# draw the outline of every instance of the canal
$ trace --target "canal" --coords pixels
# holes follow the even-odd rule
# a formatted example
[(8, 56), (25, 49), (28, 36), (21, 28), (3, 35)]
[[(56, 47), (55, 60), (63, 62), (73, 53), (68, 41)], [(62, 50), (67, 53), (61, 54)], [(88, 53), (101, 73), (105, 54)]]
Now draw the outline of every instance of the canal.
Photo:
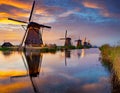
[(50, 53), (30, 52), (24, 52), (26, 53), (18, 52), (9, 52), (11, 51), (0, 52), (0, 92), (3, 93), (112, 93), (113, 87), (112, 89), (111, 75), (110, 71), (101, 63), (100, 58), (100, 53), (99, 49), (95, 48), (91, 48), (93, 49), (71, 50), (63, 51), (59, 51), (55, 53)]

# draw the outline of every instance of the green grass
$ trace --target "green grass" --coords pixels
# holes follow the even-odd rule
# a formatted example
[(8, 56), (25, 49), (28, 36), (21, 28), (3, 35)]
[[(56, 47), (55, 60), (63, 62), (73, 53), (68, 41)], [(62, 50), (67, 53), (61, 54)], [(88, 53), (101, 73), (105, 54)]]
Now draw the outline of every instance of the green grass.
[(4, 47), (0, 47), (0, 51), (6, 51), (10, 50), (10, 48)]
[(114, 75), (115, 73), (117, 77), (120, 82), (120, 46), (115, 46), (111, 47), (110, 45), (106, 44), (104, 45), (101, 47), (100, 47), (102, 59), (103, 64), (108, 66), (111, 70), (112, 71), (114, 72)]
[(56, 53), (57, 49), (55, 48), (43, 48), (39, 50), (44, 53), (50, 52), (53, 53)]

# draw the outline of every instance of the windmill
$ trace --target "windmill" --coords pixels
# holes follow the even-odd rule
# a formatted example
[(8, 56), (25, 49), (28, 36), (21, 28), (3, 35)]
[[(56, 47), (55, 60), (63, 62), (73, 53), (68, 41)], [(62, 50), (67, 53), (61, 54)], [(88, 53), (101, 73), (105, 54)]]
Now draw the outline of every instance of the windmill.
[(35, 4), (35, 0), (33, 2), (32, 8), (30, 14), (30, 16), (28, 22), (22, 21), (16, 19), (10, 18), (8, 18), (8, 20), (17, 21), (18, 22), (27, 24), (27, 28), (25, 29), (24, 27), (25, 33), (24, 35), (21, 43), (20, 46), (23, 46), (23, 44), (26, 46), (38, 47), (42, 45), (43, 45), (42, 34), (42, 32), (40, 32), (44, 29), (42, 28), (52, 28), (50, 26), (46, 26), (42, 24), (37, 24), (39, 23), (33, 22), (31, 21), (32, 17)]
[(67, 37), (67, 29), (65, 33), (65, 38), (60, 38), (60, 40), (65, 40), (65, 42), (64, 46), (71, 46), (72, 45), (71, 42), (71, 38), (69, 37)]
[(90, 40), (88, 40), (88, 47), (92, 47), (91, 42), (90, 44)]
[(86, 47), (87, 47), (88, 44), (86, 40), (86, 36), (83, 42), (83, 46)]
[(76, 44), (77, 47), (82, 46), (82, 40), (80, 38), (77, 40), (74, 41), (77, 42), (77, 46)]

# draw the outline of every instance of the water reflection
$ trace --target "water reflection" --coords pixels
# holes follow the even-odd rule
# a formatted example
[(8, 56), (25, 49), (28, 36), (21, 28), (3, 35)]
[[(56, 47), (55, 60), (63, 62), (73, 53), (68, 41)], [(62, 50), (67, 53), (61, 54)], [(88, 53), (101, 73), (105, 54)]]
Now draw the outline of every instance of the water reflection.
[[(31, 83), (33, 87), (35, 93), (40, 93), (38, 86), (36, 82), (35, 78), (39, 76), (42, 62), (42, 58), (43, 56), (40, 52), (36, 52), (26, 51), (25, 50), (24, 55), (21, 55), (26, 68), (28, 75), (14, 76), (10, 77), (12, 78), (16, 78), (20, 77), (18, 78), (23, 77), (29, 76), (31, 81)], [(25, 55), (25, 60), (24, 58)], [(25, 61), (26, 59), (26, 63)]]
[(65, 50), (65, 66), (67, 66), (67, 58), (71, 58), (71, 54), (70, 50)]
[(27, 51), (24, 53), (27, 61), (29, 74), (32, 85), (35, 93), (40, 93), (40, 91), (36, 82), (34, 78), (39, 76), (41, 68), (42, 61), (42, 57), (43, 55), (41, 53), (37, 52), (32, 52), (28, 51), (30, 52)]
[(85, 49), (81, 49), (80, 51), (78, 48), (77, 53), (78, 58), (83, 58), (85, 55)]
[[(4, 70), (4, 71), (8, 72), (12, 70), (17, 72), (17, 75), (12, 73), (13, 74), (9, 75), (11, 77), (11, 81), (8, 76), (5, 78), (0, 78), (0, 82), (2, 85), (0, 84), (0, 90), (2, 90), (2, 93), (27, 93), (25, 92), (32, 93), (111, 93), (111, 89), (110, 74), (108, 70), (106, 70), (98, 60), (99, 56), (99, 50), (97, 49), (89, 49), (87, 50), (69, 50), (62, 52), (59, 51), (54, 54), (48, 53), (44, 53), (27, 51), (23, 53), (15, 53), (10, 55), (12, 59), (12, 65), (8, 60), (8, 58), (4, 59), (2, 58), (3, 54), (1, 53), (0, 52), (0, 57), (3, 61), (2, 65), (0, 62), (0, 72)], [(21, 74), (17, 71), (21, 71), (26, 72)], [(45, 74), (40, 74), (42, 73), (43, 70)], [(62, 58), (60, 55), (63, 53), (63, 54)], [(5, 88), (2, 88), (2, 86), (5, 86)], [(9, 91), (6, 90), (9, 89)]]
[(11, 51), (2, 51), (3, 55), (6, 56), (6, 57), (11, 55), (12, 54)]

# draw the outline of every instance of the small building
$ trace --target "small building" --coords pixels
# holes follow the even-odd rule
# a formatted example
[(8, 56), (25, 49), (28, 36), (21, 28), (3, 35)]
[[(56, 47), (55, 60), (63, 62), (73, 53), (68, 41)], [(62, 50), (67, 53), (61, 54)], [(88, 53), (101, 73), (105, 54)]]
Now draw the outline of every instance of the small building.
[(5, 42), (0, 46), (3, 47), (13, 47), (13, 45), (9, 42)]

